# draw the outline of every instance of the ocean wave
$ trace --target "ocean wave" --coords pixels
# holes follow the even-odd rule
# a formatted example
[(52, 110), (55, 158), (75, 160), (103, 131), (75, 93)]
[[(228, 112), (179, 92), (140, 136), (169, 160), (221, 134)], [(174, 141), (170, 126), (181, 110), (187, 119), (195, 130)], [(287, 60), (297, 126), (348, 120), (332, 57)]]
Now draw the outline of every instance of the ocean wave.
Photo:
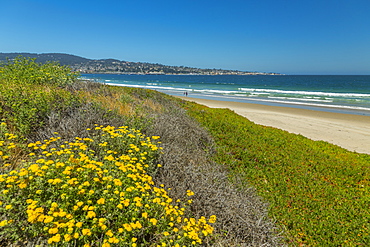
[(238, 91), (230, 90), (223, 90), (207, 89), (194, 89), (191, 91), (203, 93), (205, 92), (208, 93), (225, 94), (233, 94), (238, 93)]
[[(177, 90), (177, 88), (171, 87), (162, 86), (144, 85), (135, 84), (137, 85), (130, 84), (114, 83), (105, 83), (106, 85), (117, 86), (129, 87), (144, 88), (149, 89), (166, 90)], [(182, 89), (182, 91), (185, 91), (187, 89)], [(188, 88), (187, 90), (189, 90)]]
[(286, 90), (266, 89), (246, 88), (239, 88), (239, 90), (247, 92), (258, 93), (272, 93), (287, 94), (291, 94), (310, 95), (324, 96), (335, 97), (370, 97), (370, 94), (362, 93), (344, 93), (326, 92), (306, 91), (296, 91)]
[(331, 103), (334, 101), (331, 99), (321, 99), (305, 98), (300, 98), (284, 97), (274, 97), (270, 96), (267, 98), (271, 99), (286, 100), (299, 101), (316, 102), (322, 102)]
[[(295, 105), (299, 105), (312, 107), (333, 108), (350, 110), (354, 110), (369, 111), (370, 113), (370, 107), (354, 106), (343, 105), (331, 104), (322, 104), (310, 102), (302, 102), (294, 101), (296, 102), (284, 100), (271, 99), (261, 98), (246, 98), (227, 96), (223, 96), (222, 98), (232, 100), (238, 99), (241, 102), (245, 101), (245, 102), (249, 101), (254, 102), (265, 102), (274, 104), (279, 103), (277, 104)], [(220, 96), (213, 95), (209, 95), (210, 98), (214, 96), (215, 100), (220, 100)]]

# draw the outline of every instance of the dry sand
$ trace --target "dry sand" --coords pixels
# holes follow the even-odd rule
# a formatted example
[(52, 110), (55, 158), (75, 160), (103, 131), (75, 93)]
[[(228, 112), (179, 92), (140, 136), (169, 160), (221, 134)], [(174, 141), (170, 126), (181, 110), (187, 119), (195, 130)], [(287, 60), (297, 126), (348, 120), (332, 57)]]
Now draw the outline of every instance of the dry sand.
[(351, 151), (370, 154), (370, 116), (335, 113), (286, 107), (273, 106), (225, 101), (210, 100), (186, 97), (178, 97), (180, 98), (198, 103), (213, 108), (227, 108), (232, 110), (238, 114), (245, 117), (254, 123), (266, 126), (270, 126), (288, 131), (288, 132), (302, 135), (313, 140), (322, 140), (342, 147)]

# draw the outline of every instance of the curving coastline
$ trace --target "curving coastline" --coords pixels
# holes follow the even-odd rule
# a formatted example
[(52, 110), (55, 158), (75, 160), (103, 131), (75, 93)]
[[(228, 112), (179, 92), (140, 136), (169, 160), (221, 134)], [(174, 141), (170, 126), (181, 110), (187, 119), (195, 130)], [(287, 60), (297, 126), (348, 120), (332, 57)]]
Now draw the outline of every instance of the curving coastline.
[(274, 127), (293, 133), (302, 135), (313, 140), (322, 140), (339, 146), (351, 151), (362, 153), (370, 154), (370, 116), (348, 114), (328, 112), (277, 106), (271, 106), (258, 104), (211, 100), (178, 96), (182, 99), (192, 101), (214, 108), (228, 108), (240, 115), (245, 117), (251, 121), (257, 124)]

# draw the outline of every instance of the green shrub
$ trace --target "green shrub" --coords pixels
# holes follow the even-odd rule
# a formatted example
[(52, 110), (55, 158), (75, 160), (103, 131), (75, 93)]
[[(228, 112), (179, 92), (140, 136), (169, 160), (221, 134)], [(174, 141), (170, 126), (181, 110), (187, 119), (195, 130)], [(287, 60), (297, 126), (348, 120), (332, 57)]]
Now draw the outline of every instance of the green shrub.
[(81, 99), (60, 87), (74, 82), (76, 79), (76, 75), (72, 73), (67, 67), (63, 67), (53, 63), (43, 64), (39, 64), (29, 59), (19, 57), (0, 68), (0, 118), (5, 119), (18, 131), (20, 135), (27, 136), (43, 125), (52, 110), (62, 111), (67, 108), (75, 107), (81, 103)]
[(37, 85), (50, 84), (62, 87), (72, 84), (76, 81), (79, 75), (78, 73), (71, 72), (70, 68), (66, 66), (62, 66), (55, 62), (49, 62), (44, 64), (36, 63), (34, 59), (27, 58), (19, 56), (12, 61), (10, 60), (4, 64), (0, 68), (0, 80), (11, 82), (16, 80), (18, 84), (26, 84)]

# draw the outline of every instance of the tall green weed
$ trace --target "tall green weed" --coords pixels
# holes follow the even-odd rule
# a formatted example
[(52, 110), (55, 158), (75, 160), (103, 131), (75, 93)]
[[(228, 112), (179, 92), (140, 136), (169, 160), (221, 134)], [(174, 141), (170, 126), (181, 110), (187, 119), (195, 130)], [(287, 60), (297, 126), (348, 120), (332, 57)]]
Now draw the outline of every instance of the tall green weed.
[(49, 62), (44, 64), (36, 63), (34, 59), (27, 58), (19, 56), (13, 60), (8, 60), (7, 63), (0, 64), (0, 81), (6, 81), (11, 83), (15, 81), (19, 84), (23, 84), (40, 85), (49, 84), (56, 85), (62, 87), (72, 84), (77, 80), (79, 74), (71, 71), (69, 67), (60, 65), (56, 62)]
[(41, 127), (52, 109), (61, 110), (78, 105), (82, 102), (78, 97), (67, 91), (62, 88), (76, 81), (78, 76), (71, 72), (67, 67), (61, 66), (55, 63), (39, 64), (30, 59), (19, 57), (12, 61), (8, 61), (8, 63), (0, 67), (0, 118), (7, 120), (14, 129), (24, 136), (31, 134), (34, 130)]

